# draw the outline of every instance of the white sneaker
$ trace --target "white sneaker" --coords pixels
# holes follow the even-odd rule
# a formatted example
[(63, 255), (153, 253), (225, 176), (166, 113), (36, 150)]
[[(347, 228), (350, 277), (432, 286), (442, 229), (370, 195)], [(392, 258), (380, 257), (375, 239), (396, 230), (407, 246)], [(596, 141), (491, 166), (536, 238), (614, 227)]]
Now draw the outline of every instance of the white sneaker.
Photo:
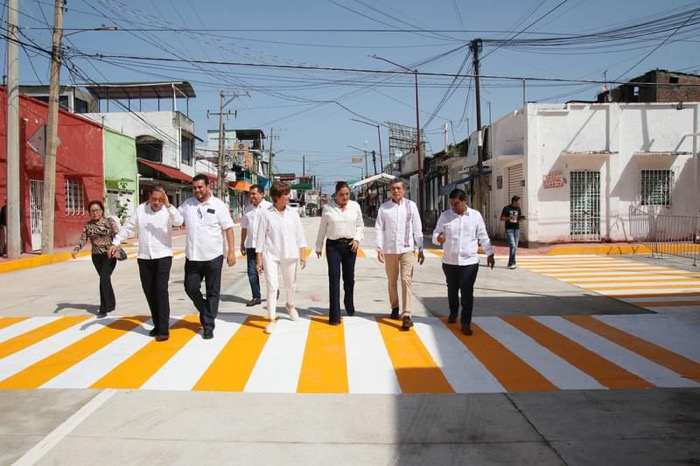
[(275, 321), (271, 321), (266, 327), (265, 326), (264, 333), (268, 334), (272, 334), (274, 331), (276, 327), (276, 323)]
[(516, 269), (517, 267), (517, 265), (512, 265), (508, 266), (508, 269)]
[(288, 311), (290, 318), (292, 321), (296, 321), (299, 319), (299, 315), (297, 311), (293, 305), (291, 306), (287, 304), (286, 307)]

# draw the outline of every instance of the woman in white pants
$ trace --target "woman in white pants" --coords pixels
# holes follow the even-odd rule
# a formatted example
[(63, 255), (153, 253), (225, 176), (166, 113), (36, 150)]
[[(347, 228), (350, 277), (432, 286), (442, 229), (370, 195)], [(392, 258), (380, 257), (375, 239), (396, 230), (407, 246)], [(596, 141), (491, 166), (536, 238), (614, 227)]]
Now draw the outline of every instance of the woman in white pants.
[(262, 212), (256, 240), (256, 269), (259, 274), (264, 271), (267, 288), (267, 305), (270, 322), (265, 329), (265, 333), (273, 333), (276, 326), (276, 314), (277, 294), (279, 287), (278, 272), (281, 272), (286, 294), (286, 308), (292, 321), (298, 319), (298, 313), (294, 306), (294, 301), (297, 265), (300, 261), (302, 270), (306, 264), (306, 255), (305, 251), (307, 244), (298, 211), (289, 207), (290, 187), (284, 182), (274, 182), (269, 192), (274, 204), (269, 208)]

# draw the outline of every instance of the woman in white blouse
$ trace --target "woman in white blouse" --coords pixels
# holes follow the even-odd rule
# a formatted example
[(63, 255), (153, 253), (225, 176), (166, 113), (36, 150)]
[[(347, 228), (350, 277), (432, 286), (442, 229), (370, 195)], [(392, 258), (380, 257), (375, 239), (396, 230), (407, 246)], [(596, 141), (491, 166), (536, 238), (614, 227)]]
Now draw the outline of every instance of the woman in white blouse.
[(316, 241), (316, 254), (320, 259), (322, 252), (324, 239), (326, 239), (326, 252), (328, 268), (330, 305), (329, 310), (329, 325), (337, 325), (341, 324), (340, 307), (340, 285), (341, 269), (344, 287), (344, 303), (347, 314), (351, 317), (355, 311), (353, 295), (354, 291), (354, 274), (355, 264), (360, 242), (363, 238), (364, 225), (361, 209), (357, 202), (350, 200), (350, 190), (347, 182), (337, 182), (335, 192), (335, 203), (324, 206), (321, 222)]
[(289, 207), (290, 187), (284, 182), (274, 182), (270, 190), (270, 194), (274, 204), (262, 212), (257, 233), (256, 246), (256, 269), (259, 274), (264, 272), (267, 286), (267, 305), (270, 322), (265, 329), (265, 333), (273, 333), (276, 326), (276, 314), (277, 294), (279, 287), (278, 272), (281, 272), (286, 293), (286, 308), (290, 317), (294, 321), (298, 319), (298, 313), (294, 306), (294, 301), (297, 264), (300, 262), (303, 270), (306, 264), (306, 251), (307, 244), (298, 211)]

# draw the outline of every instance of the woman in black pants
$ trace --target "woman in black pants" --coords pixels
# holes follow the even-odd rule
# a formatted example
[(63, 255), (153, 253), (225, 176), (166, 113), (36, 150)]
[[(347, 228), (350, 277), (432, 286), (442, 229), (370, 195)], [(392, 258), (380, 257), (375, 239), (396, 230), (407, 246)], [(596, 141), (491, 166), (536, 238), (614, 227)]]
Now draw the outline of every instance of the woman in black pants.
[(350, 190), (347, 182), (337, 182), (335, 192), (335, 203), (324, 206), (321, 222), (316, 241), (316, 251), (317, 257), (321, 257), (324, 239), (326, 239), (326, 251), (328, 267), (330, 304), (329, 309), (329, 324), (334, 325), (341, 324), (340, 309), (340, 285), (341, 269), (344, 287), (344, 303), (347, 314), (351, 317), (355, 311), (353, 295), (354, 291), (354, 274), (355, 264), (360, 242), (363, 238), (364, 225), (361, 209), (357, 202), (350, 200)]
[(90, 218), (84, 225), (80, 240), (72, 252), (72, 257), (76, 258), (77, 254), (87, 241), (91, 241), (92, 249), (92, 261), (100, 278), (100, 307), (97, 316), (102, 317), (115, 309), (116, 303), (114, 292), (111, 282), (111, 275), (115, 268), (117, 259), (109, 257), (108, 253), (114, 236), (118, 233), (119, 228), (115, 221), (104, 216), (104, 207), (102, 202), (96, 200), (90, 202), (88, 207)]

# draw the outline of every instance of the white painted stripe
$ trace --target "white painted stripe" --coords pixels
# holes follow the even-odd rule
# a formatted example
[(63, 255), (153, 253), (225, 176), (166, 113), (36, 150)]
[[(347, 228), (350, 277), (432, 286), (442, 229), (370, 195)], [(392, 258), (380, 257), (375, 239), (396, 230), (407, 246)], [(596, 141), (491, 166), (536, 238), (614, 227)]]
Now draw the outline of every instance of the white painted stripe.
[(696, 388), (700, 385), (693, 381), (685, 378), (678, 374), (643, 357), (611, 341), (562, 318), (557, 316), (534, 317), (539, 322), (551, 328), (611, 362), (644, 379), (659, 387), (681, 387)]
[[(660, 288), (670, 285), (686, 285), (690, 287), (698, 286), (698, 291), (700, 291), (700, 281), (697, 280), (691, 281), (682, 280), (663, 282), (652, 280), (645, 282), (630, 282), (622, 280), (612, 282), (602, 282), (586, 283), (584, 287), (591, 288), (595, 288), (603, 286), (606, 287), (616, 287), (623, 288), (627, 286), (657, 286)], [(573, 282), (568, 282), (572, 284), (577, 284)]]
[(495, 378), (481, 363), (452, 333), (442, 322), (434, 318), (428, 318), (414, 317), (414, 329), (424, 345), (442, 371), (456, 393), (501, 393), (506, 391)]
[(28, 451), (14, 463), (14, 466), (27, 466), (36, 464), (45, 455), (72, 432), (78, 426), (101, 407), (115, 395), (117, 391), (113, 389), (108, 389), (101, 392), (93, 398), (55, 429), (45, 437), (36, 445)]
[(402, 392), (388, 352), (383, 340), (376, 320), (370, 316), (365, 317), (355, 316), (343, 318), (346, 353), (346, 358), (349, 392), (359, 394), (397, 394)]
[(590, 376), (567, 362), (523, 333), (500, 318), (494, 317), (486, 317), (484, 318), (476, 318), (475, 322), (508, 349), (541, 374), (560, 389), (606, 389), (606, 387)]
[(587, 288), (591, 291), (593, 291), (603, 295), (634, 295), (657, 294), (668, 294), (689, 293), (693, 293), (700, 292), (700, 288), (694, 288), (690, 287), (670, 290), (661, 285), (657, 288), (641, 289), (625, 289), (624, 287), (618, 288), (610, 288), (602, 289), (593, 287)]
[(362, 248), (362, 251), (368, 259), (377, 259), (378, 254), (376, 248), (372, 247), (373, 248)]
[[(552, 272), (544, 275), (556, 275), (556, 278), (562, 279), (575, 278), (602, 277), (609, 277), (614, 278), (620, 276), (631, 277), (648, 276), (650, 272), (644, 271), (609, 271), (605, 269), (602, 269), (598, 271), (576, 271), (566, 272), (566, 275)], [(700, 277), (700, 274), (682, 273), (670, 270), (654, 272), (653, 276), (657, 277), (661, 276), (666, 277), (673, 277), (677, 276), (683, 278), (683, 277), (692, 278)]]
[(88, 388), (124, 361), (153, 340), (148, 334), (152, 326), (150, 320), (128, 332), (52, 379), (40, 388)]
[(662, 269), (657, 267), (630, 265), (604, 265), (602, 264), (598, 266), (583, 265), (554, 266), (530, 266), (526, 268), (534, 271), (550, 273), (575, 272), (588, 271), (586, 272), (600, 271), (604, 271), (608, 270), (613, 271), (638, 272), (644, 271), (647, 272), (660, 272), (668, 269)]
[(245, 388), (245, 392), (292, 393), (296, 393), (310, 322), (307, 318), (302, 318), (295, 322), (283, 315), (278, 319), (276, 330), (269, 338), (250, 376)]
[(118, 318), (105, 318), (85, 321), (68, 328), (64, 330), (22, 350), (8, 356), (0, 361), (0, 380), (3, 380), (61, 350), (79, 340), (101, 329)]
[(648, 314), (631, 316), (617, 315), (594, 316), (600, 320), (621, 330), (682, 355), (700, 364), (700, 329), (698, 325), (691, 325), (671, 315)]
[(231, 338), (248, 316), (242, 315), (236, 315), (225, 321), (220, 319), (216, 320), (215, 338), (211, 340), (205, 340), (197, 337), (193, 338), (181, 349), (140, 388), (144, 389), (165, 390), (191, 390)]
[[(659, 276), (659, 274), (628, 274), (623, 277), (604, 277), (600, 276), (596, 277), (571, 277), (567, 278), (557, 277), (561, 280), (567, 281), (571, 283), (600, 283), (601, 280), (607, 280), (602, 283), (611, 283), (611, 284), (633, 280), (644, 280), (647, 282), (654, 282), (668, 284), (674, 284), (679, 281), (684, 281), (693, 280), (692, 277), (678, 276), (669, 275)], [(700, 280), (694, 279), (694, 283), (700, 284)], [(637, 281), (636, 284), (644, 284), (643, 282)]]
[(700, 296), (686, 295), (670, 295), (666, 296), (644, 296), (629, 298), (620, 298), (620, 300), (631, 303), (638, 303), (642, 304), (646, 302), (657, 302), (661, 301), (665, 302), (688, 301), (700, 301)]
[(56, 320), (59, 317), (34, 317), (32, 318), (18, 322), (5, 328), (0, 331), (0, 343), (23, 334)]

